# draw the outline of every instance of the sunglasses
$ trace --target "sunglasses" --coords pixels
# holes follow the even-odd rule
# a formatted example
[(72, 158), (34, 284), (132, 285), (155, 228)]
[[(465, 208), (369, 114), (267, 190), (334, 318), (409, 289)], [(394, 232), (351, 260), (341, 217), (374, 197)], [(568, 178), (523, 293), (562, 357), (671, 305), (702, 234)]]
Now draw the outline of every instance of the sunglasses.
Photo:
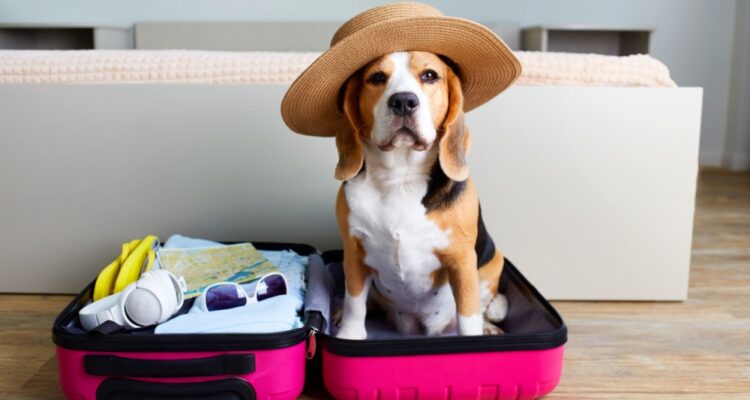
[(200, 301), (199, 307), (205, 311), (214, 311), (234, 308), (261, 301), (277, 296), (287, 294), (287, 283), (283, 275), (279, 273), (271, 273), (260, 278), (257, 282), (253, 296), (249, 296), (242, 286), (233, 282), (224, 282), (213, 284), (207, 287), (196, 301)]

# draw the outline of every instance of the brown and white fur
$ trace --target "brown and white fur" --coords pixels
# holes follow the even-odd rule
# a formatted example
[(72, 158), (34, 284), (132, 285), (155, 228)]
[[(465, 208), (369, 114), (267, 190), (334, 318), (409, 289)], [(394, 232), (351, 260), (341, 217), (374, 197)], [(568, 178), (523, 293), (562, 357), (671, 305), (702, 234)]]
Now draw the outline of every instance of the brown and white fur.
[(335, 176), (344, 182), (339, 191), (336, 206), (336, 215), (344, 245), (344, 267), (346, 290), (338, 337), (352, 339), (366, 339), (367, 298), (373, 298), (388, 312), (389, 318), (401, 333), (436, 335), (456, 326), (461, 335), (477, 335), (501, 332), (492, 322), (501, 322), (507, 311), (507, 303), (503, 295), (497, 293), (499, 279), (503, 266), (503, 256), (496, 250), (483, 225), (475, 185), (469, 176), (466, 155), (470, 142), (468, 129), (464, 125), (461, 83), (455, 71), (440, 57), (428, 52), (399, 52), (384, 56), (370, 63), (350, 78), (342, 89), (342, 108), (350, 126), (336, 135), (339, 158)]

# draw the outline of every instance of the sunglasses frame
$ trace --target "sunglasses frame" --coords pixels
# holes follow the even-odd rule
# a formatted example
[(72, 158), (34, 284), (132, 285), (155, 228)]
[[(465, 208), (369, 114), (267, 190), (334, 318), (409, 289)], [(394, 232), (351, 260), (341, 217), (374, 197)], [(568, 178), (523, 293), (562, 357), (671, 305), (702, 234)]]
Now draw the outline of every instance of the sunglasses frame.
[[(259, 302), (257, 298), (258, 290), (258, 286), (261, 282), (269, 277), (277, 275), (281, 277), (284, 283), (285, 291), (283, 294), (288, 294), (288, 283), (284, 275), (279, 272), (273, 272), (262, 276), (257, 281), (253, 295), (249, 296), (246, 290), (242, 286), (241, 284), (234, 282), (218, 282), (210, 285), (201, 291), (201, 295), (196, 300), (200, 301), (199, 307), (204, 311), (208, 312), (219, 311), (221, 310), (208, 310), (207, 299), (206, 295), (210, 289), (218, 286), (229, 285), (235, 286), (239, 289), (239, 293), (243, 294), (245, 299), (247, 299), (245, 305)], [(236, 307), (227, 308), (227, 309), (236, 308)]]

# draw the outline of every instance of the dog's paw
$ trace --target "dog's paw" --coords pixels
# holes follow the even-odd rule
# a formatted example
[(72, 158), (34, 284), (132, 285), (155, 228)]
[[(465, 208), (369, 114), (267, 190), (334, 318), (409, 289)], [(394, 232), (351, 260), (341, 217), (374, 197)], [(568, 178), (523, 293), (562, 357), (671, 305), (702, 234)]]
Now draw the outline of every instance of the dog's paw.
[(483, 334), (483, 320), (484, 320), (480, 314), (478, 314), (473, 316), (467, 317), (460, 315), (457, 317), (458, 323), (458, 331), (460, 335), (465, 336), (477, 336)]
[(497, 323), (502, 321), (507, 316), (508, 308), (508, 303), (506, 298), (503, 294), (498, 293), (493, 299), (488, 306), (485, 312), (485, 316), (487, 320)]
[(367, 332), (364, 326), (360, 326), (352, 324), (342, 324), (338, 331), (336, 334), (336, 338), (355, 340), (363, 340), (367, 338)]
[(497, 335), (504, 334), (504, 332), (502, 329), (495, 325), (491, 322), (487, 320), (485, 320), (483, 326), (483, 334), (486, 335)]

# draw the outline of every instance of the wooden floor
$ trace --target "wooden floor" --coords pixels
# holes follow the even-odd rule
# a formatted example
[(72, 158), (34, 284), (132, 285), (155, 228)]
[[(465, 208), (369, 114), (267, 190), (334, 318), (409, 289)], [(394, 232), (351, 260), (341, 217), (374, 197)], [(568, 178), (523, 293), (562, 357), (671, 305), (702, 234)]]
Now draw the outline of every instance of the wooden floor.
[[(685, 303), (621, 302), (556, 302), (556, 306), (567, 321), (569, 332), (562, 381), (550, 399), (647, 399), (651, 398), (710, 399), (750, 399), (750, 174), (732, 174), (720, 171), (703, 171), (699, 181), (689, 298)], [(0, 399), (60, 399), (62, 395), (58, 387), (54, 349), (50, 339), (50, 325), (55, 316), (69, 300), (69, 296), (0, 295)]]

